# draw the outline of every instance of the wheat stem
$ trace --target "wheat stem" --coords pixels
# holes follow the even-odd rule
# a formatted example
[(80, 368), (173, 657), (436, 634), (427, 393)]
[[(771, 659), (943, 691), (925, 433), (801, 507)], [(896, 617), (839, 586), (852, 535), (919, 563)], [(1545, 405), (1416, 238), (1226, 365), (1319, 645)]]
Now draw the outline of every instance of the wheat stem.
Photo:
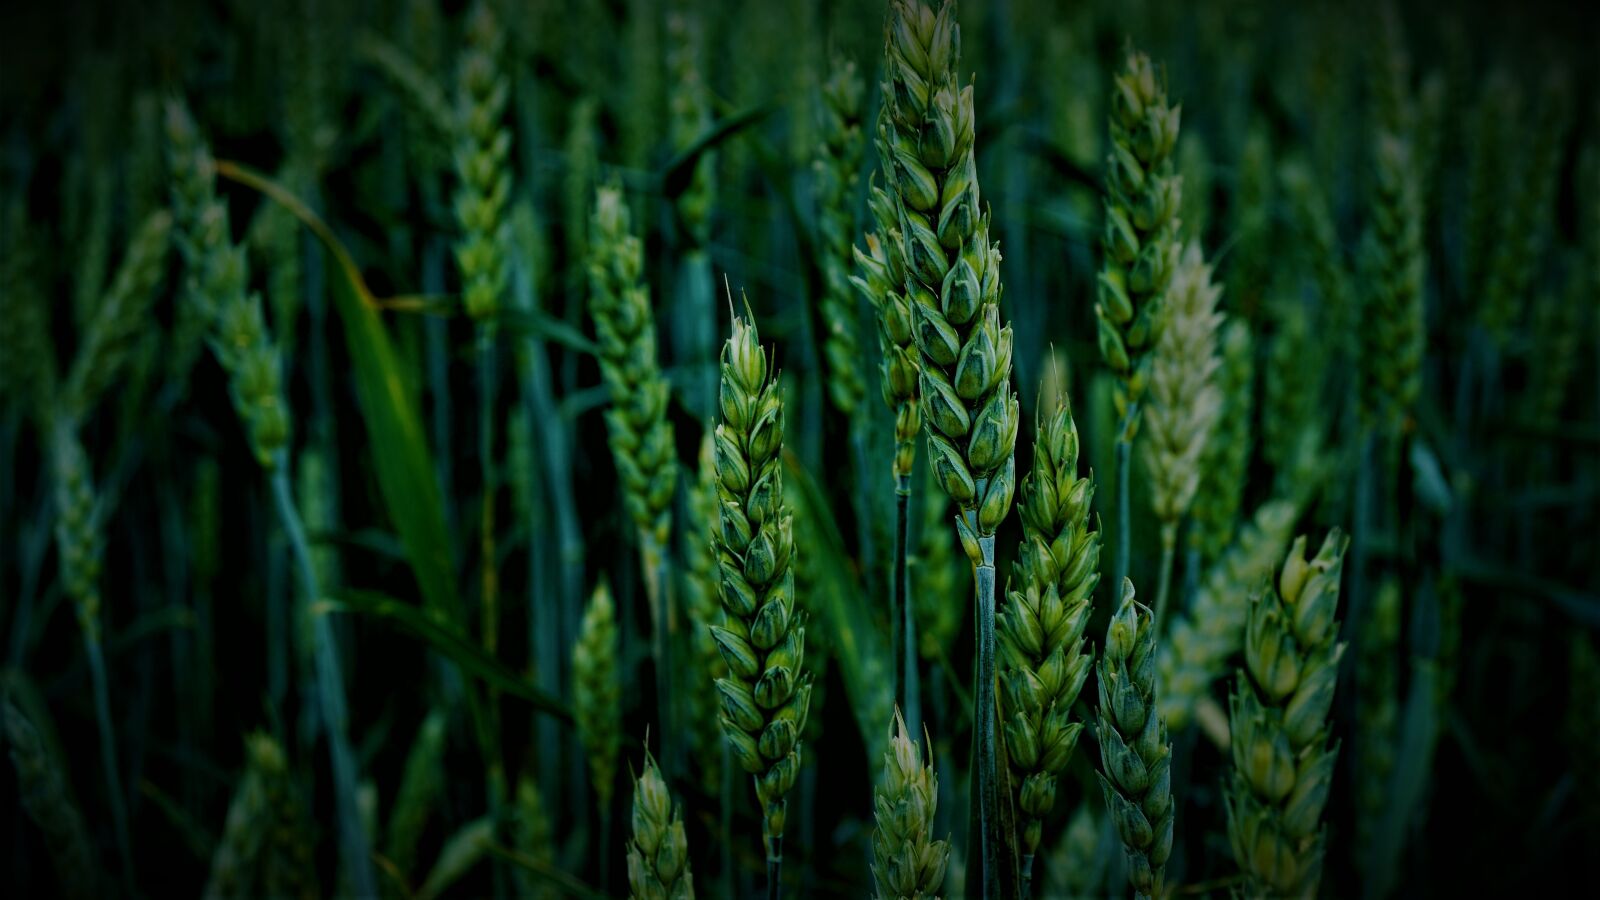
[(1157, 637), (1161, 635), (1168, 603), (1176, 552), (1177, 530), (1177, 522), (1164, 522), (1161, 526), (1161, 538), (1162, 550), (1155, 610), (1154, 627)]
[(1002, 860), (998, 859), (1003, 838), (999, 833), (1002, 825), (998, 758), (996, 746), (997, 724), (994, 538), (991, 534), (977, 539), (982, 561), (976, 568), (978, 632), (975, 703), (975, 725), (978, 742), (979, 840), (983, 865), (983, 897), (1000, 898), (1006, 896), (1005, 881), (1002, 876)]
[(123, 790), (116, 750), (116, 736), (111, 712), (108, 681), (97, 623), (85, 624), (84, 642), (93, 685), (95, 710), (100, 740), (101, 761), (107, 784), (108, 796), (123, 874), (125, 888), (132, 894), (136, 894), (136, 878), (125, 795)]
[[(325, 613), (313, 612), (313, 620), (317, 679), (333, 777), (343, 863), (356, 898), (376, 895), (376, 884), (371, 866), (367, 834), (362, 824), (357, 797), (357, 772), (355, 759), (348, 737), (348, 717), (337, 645), (330, 621)], [(271, 484), (280, 521), (289, 541), (307, 603), (317, 604), (321, 598), (317, 576), (302, 523), (293, 498), (285, 464), (281, 460), (271, 473)]]
[(921, 728), (920, 689), (916, 659), (916, 625), (909, 587), (908, 557), (909, 507), (911, 496), (910, 475), (896, 477), (896, 523), (891, 614), (897, 618), (899, 635), (895, 651), (898, 657), (900, 678), (896, 694), (897, 704), (904, 714), (907, 725), (914, 733)]
[[(1126, 436), (1129, 425), (1134, 421), (1134, 415), (1125, 416), (1119, 430), (1120, 436), (1115, 444), (1117, 545), (1114, 559), (1113, 586), (1120, 586), (1128, 574), (1131, 537), (1130, 473), (1131, 439)], [(1129, 410), (1135, 410), (1137, 406), (1132, 406)]]

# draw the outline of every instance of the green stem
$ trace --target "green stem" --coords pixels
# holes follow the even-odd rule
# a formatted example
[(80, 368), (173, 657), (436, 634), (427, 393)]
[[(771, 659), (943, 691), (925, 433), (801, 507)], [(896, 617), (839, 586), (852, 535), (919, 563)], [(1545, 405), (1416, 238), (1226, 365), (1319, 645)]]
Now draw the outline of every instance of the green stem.
[(1020, 876), (1020, 896), (1025, 900), (1031, 897), (1032, 877), (1034, 862), (1034, 853), (1024, 853), (1021, 859), (1019, 872)]
[(978, 620), (975, 724), (978, 744), (977, 780), (979, 787), (980, 858), (983, 870), (983, 897), (987, 900), (998, 900), (1004, 896), (999, 855), (1002, 844), (999, 773), (996, 749), (995, 598), (994, 535), (978, 537), (982, 563), (976, 567), (977, 616)]
[(920, 733), (920, 688), (916, 664), (916, 623), (909, 589), (908, 558), (909, 507), (911, 490), (909, 474), (897, 475), (895, 553), (891, 607), (891, 613), (899, 618), (899, 638), (896, 649), (900, 679), (897, 701), (911, 733)]
[(1131, 443), (1125, 428), (1119, 429), (1124, 436), (1119, 437), (1115, 445), (1117, 516), (1117, 543), (1112, 584), (1114, 590), (1118, 590), (1128, 574), (1131, 538), (1129, 483), (1129, 462)]
[(1162, 522), (1161, 529), (1162, 553), (1153, 625), (1155, 634), (1159, 641), (1168, 605), (1173, 569), (1175, 564), (1177, 529), (1177, 522)]
[(672, 657), (670, 596), (669, 592), (670, 564), (664, 548), (658, 546), (652, 537), (640, 533), (640, 552), (652, 625), (651, 643), (655, 670), (659, 720), (661, 724), (661, 767), (664, 777), (670, 784), (680, 771), (679, 745), (672, 686)]
[(134, 895), (135, 873), (126, 806), (116, 753), (117, 745), (110, 705), (108, 683), (98, 622), (85, 617), (82, 626), (85, 648), (93, 686), (95, 707), (100, 739), (101, 760), (107, 785), (108, 797), (123, 873), (124, 883), (130, 895)]
[[(722, 848), (729, 847), (732, 831), (732, 814), (736, 781), (734, 771), (734, 762), (730, 748), (724, 739), (721, 748), (721, 785), (719, 800), (719, 822), (718, 839)], [(718, 854), (721, 862), (721, 897), (735, 897), (733, 864), (733, 855), (725, 850)]]
[(782, 852), (783, 838), (781, 834), (774, 836), (768, 836), (767, 843), (768, 848), (767, 863), (767, 894), (768, 900), (780, 900), (781, 894), (781, 884)]
[[(320, 688), (320, 706), (323, 714), (333, 779), (344, 866), (349, 876), (353, 895), (362, 898), (376, 896), (376, 883), (372, 869), (367, 836), (362, 826), (358, 803), (356, 762), (348, 740), (345, 696), (337, 649), (331, 624), (326, 614), (316, 613), (313, 617), (317, 678)], [(293, 552), (307, 602), (315, 604), (320, 598), (320, 589), (302, 524), (294, 502), (284, 465), (282, 459), (270, 475), (278, 512)]]

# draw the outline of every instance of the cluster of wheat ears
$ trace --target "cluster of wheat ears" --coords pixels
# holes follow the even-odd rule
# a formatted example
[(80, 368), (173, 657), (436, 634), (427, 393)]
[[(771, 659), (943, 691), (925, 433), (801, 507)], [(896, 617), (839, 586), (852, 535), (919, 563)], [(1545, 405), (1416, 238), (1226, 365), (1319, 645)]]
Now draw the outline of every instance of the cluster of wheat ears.
[[(1152, 4), (881, 2), (495, 2), (446, 13), (428, 0), (302, 1), (277, 14), (238, 3), (163, 6), (171, 50), (136, 28), (64, 74), (65, 112), (0, 118), (5, 145), (0, 326), (1, 735), (13, 761), (10, 879), (27, 895), (270, 897), (747, 896), (984, 897), (1389, 896), (1453, 878), (1484, 890), (1570, 883), (1558, 859), (1600, 836), (1600, 684), (1595, 362), (1600, 346), (1600, 126), (1593, 66), (1556, 35), (1530, 78), (1514, 53), (1474, 55), (1472, 21), (1411, 17), (1389, 0), (1276, 13), (1241, 2), (1179, 11)], [(1475, 883), (1485, 863), (1438, 862), (1429, 818), (1469, 809), (1533, 825), (1529, 863)]]

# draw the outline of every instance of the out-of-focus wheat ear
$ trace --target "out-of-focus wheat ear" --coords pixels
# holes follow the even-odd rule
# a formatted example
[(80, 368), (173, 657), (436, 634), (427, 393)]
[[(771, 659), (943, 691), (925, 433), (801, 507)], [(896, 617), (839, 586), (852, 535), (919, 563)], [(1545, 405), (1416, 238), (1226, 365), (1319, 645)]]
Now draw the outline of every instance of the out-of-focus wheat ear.
[(1254, 350), (1250, 329), (1236, 318), (1225, 323), (1220, 334), (1220, 365), (1217, 376), (1221, 407), (1201, 460), (1201, 478), (1190, 508), (1191, 522), (1188, 540), (1200, 563), (1209, 564), (1218, 558), (1233, 540), (1250, 461), (1254, 387)]
[(84, 819), (74, 803), (59, 759), (54, 758), (35, 726), (9, 698), (0, 699), (0, 728), (10, 749), (10, 757), (16, 770), (21, 806), (43, 835), (45, 848), (55, 872), (62, 897), (72, 900), (87, 900), (102, 896), (101, 871)]
[(1211, 685), (1224, 674), (1227, 663), (1242, 645), (1249, 606), (1249, 590), (1274, 569), (1288, 544), (1298, 512), (1293, 502), (1280, 499), (1261, 504), (1223, 555), (1212, 564), (1203, 575), (1188, 609), (1177, 617), (1157, 656), (1162, 710), (1171, 729), (1183, 729), (1195, 720), (1198, 705), (1209, 696)]
[(132, 342), (142, 336), (164, 271), (173, 219), (165, 209), (152, 212), (134, 234), (112, 283), (91, 318), (66, 383), (63, 403), (74, 417), (83, 416), (115, 380), (130, 356)]
[(852, 417), (866, 392), (864, 360), (858, 337), (857, 292), (849, 280), (853, 264), (852, 244), (856, 229), (855, 203), (865, 147), (863, 115), (865, 85), (853, 61), (835, 57), (829, 77), (820, 87), (821, 136), (813, 166), (817, 181), (817, 223), (823, 286), (821, 306), (824, 335), (824, 355), (828, 366), (826, 384), (831, 401), (846, 418)]
[(1517, 161), (1509, 207), (1504, 212), (1503, 229), (1492, 247), (1480, 315), (1482, 324), (1498, 345), (1504, 347), (1521, 321), (1533, 298), (1528, 293), (1539, 275), (1556, 218), (1555, 202), (1567, 132), (1572, 120), (1572, 98), (1569, 72), (1563, 67), (1552, 66), (1543, 77), (1532, 122), (1514, 149)]
[(1363, 249), (1364, 296), (1361, 337), (1361, 408), (1366, 422), (1387, 434), (1395, 434), (1410, 421), (1421, 387), (1421, 366), (1425, 343), (1423, 296), (1425, 253), (1422, 241), (1422, 209), (1410, 143), (1403, 137), (1385, 132), (1378, 134), (1374, 143), (1375, 179), (1368, 228)]
[(593, 785), (602, 811), (609, 811), (621, 741), (621, 683), (618, 676), (617, 645), (617, 630), (614, 605), (607, 585), (602, 581), (595, 589), (582, 621), (572, 663), (574, 702), (576, 708), (584, 711), (577, 723)]

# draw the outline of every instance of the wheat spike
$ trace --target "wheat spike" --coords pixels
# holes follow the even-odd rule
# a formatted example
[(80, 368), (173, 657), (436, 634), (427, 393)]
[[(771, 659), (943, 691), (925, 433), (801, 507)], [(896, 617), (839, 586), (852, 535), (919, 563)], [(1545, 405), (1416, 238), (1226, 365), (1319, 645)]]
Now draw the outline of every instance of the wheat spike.
[(877, 898), (937, 898), (945, 880), (950, 851), (949, 843), (932, 839), (938, 796), (938, 783), (930, 747), (925, 758), (917, 742), (909, 737), (903, 718), (897, 709), (885, 752), (882, 774), (874, 793), (873, 872)]
[(1320, 876), (1323, 841), (1321, 815), (1332, 780), (1337, 748), (1329, 746), (1328, 716), (1344, 645), (1336, 642), (1338, 624), (1335, 619), (1346, 539), (1337, 529), (1330, 533), (1313, 559), (1305, 559), (1306, 539), (1300, 536), (1292, 546), (1276, 582), (1257, 589), (1252, 596), (1245, 639), (1245, 660), (1229, 705), (1233, 777), (1226, 794), (1230, 843), (1252, 895), (1314, 897)]
[(693, 900), (694, 892), (686, 835), (680, 814), (673, 802), (666, 783), (651, 756), (647, 752), (643, 771), (636, 780), (632, 816), (632, 835), (627, 858), (631, 900)]
[(0, 723), (16, 773), (22, 809), (40, 830), (63, 897), (78, 900), (102, 896), (99, 874), (101, 870), (83, 818), (72, 800), (62, 771), (33, 724), (10, 699), (0, 699)]
[(1135, 601), (1132, 581), (1124, 580), (1120, 605), (1109, 623), (1098, 671), (1098, 737), (1102, 765), (1096, 775), (1126, 856), (1129, 883), (1140, 900), (1161, 894), (1164, 865), (1171, 851), (1176, 807), (1172, 798), (1170, 782), (1171, 746), (1160, 710), (1155, 668), (1156, 640), (1152, 610)]
[(469, 13), (465, 29), (466, 49), (459, 63), (455, 117), (455, 167), (459, 185), (454, 200), (455, 217), (463, 235), (454, 252), (461, 275), (464, 307), (470, 317), (478, 321), (493, 316), (499, 309), (510, 276), (506, 252), (506, 212), (511, 186), (510, 150), (511, 132), (503, 124), (510, 91), (509, 80), (500, 67), (504, 39), (500, 25), (486, 2), (478, 2)]
[(1102, 246), (1105, 260), (1098, 280), (1096, 308), (1100, 352), (1119, 381), (1114, 404), (1124, 424), (1124, 440), (1137, 429), (1138, 407), (1147, 386), (1147, 360), (1161, 333), (1166, 290), (1179, 261), (1177, 213), (1181, 204), (1181, 179), (1175, 172), (1171, 157), (1179, 134), (1180, 107), (1167, 105), (1167, 96), (1147, 55), (1130, 51), (1123, 70), (1115, 78), (1110, 111), (1112, 148), (1107, 158), (1107, 188)]
[(728, 676), (715, 681), (722, 700), (722, 728), (736, 759), (755, 779), (769, 864), (781, 862), (788, 793), (794, 784), (801, 762), (800, 734), (805, 725), (811, 692), (811, 675), (804, 667), (806, 615), (795, 608), (793, 522), (783, 498), (782, 450), (784, 411), (775, 374), (770, 370), (754, 324), (736, 315), (721, 357), (720, 423), (714, 431), (719, 521), (714, 532), (724, 623), (711, 631), (728, 666)]
[(602, 581), (595, 589), (580, 626), (578, 639), (573, 651), (572, 678), (575, 708), (583, 710), (578, 727), (600, 809), (609, 810), (621, 740), (621, 685), (617, 670), (617, 636), (614, 606), (607, 585)]
[(1083, 640), (1099, 578), (1100, 537), (1090, 520), (1094, 483), (1091, 477), (1077, 477), (1079, 438), (1064, 393), (1058, 393), (1053, 410), (1041, 416), (1036, 428), (1033, 470), (1023, 479), (1018, 507), (1023, 524), (1023, 540), (1015, 575), (1017, 585), (997, 619), (997, 635), (1002, 651), (1002, 718), (1022, 832), (1023, 873), (1025, 877), (1042, 841), (1042, 821), (1054, 807), (1057, 779), (1070, 760), (1083, 724), (1074, 718), (1072, 709), (1089, 673), (1093, 656)]
[(864, 84), (853, 61), (835, 58), (829, 78), (821, 87), (822, 135), (814, 165), (818, 187), (818, 225), (823, 283), (821, 306), (825, 330), (824, 352), (828, 365), (827, 387), (833, 404), (847, 417), (852, 416), (865, 393), (857, 331), (856, 294), (850, 283), (857, 185), (864, 155), (863, 116)]
[(1197, 492), (1201, 475), (1201, 458), (1222, 407), (1222, 396), (1214, 378), (1220, 362), (1216, 352), (1217, 331), (1224, 318), (1216, 309), (1222, 289), (1211, 281), (1211, 267), (1207, 265), (1198, 244), (1190, 242), (1171, 279), (1167, 294), (1166, 322), (1153, 352), (1149, 381), (1149, 405), (1143, 417), (1146, 433), (1143, 457), (1150, 480), (1151, 505), (1158, 521), (1172, 527), (1186, 514)]

